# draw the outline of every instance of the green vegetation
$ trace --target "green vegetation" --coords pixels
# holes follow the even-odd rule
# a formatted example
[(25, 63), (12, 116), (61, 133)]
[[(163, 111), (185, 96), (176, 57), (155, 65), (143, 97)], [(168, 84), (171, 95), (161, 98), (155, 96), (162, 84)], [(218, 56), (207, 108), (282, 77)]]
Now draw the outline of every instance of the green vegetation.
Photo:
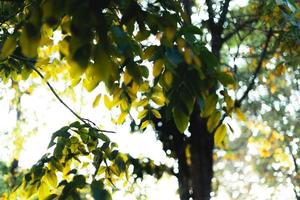
[[(18, 122), (13, 134), (16, 138), (14, 159), (10, 172), (4, 164), (1, 173), (7, 176), (5, 185), (0, 178), (0, 191), (4, 199), (110, 199), (120, 183), (126, 185), (130, 176), (143, 178), (144, 173), (160, 178), (165, 172), (178, 178), (180, 199), (207, 200), (217, 192), (217, 185), (226, 186), (226, 182), (213, 181), (213, 177), (222, 181), (223, 170), (235, 171), (238, 167), (231, 165), (237, 161), (254, 166), (255, 171), (264, 177), (264, 183), (273, 187), (288, 182), (292, 184), (296, 198), (300, 199), (299, 143), (298, 118), (299, 105), (289, 109), (299, 97), (298, 86), (300, 55), (300, 16), (299, 3), (293, 0), (274, 0), (262, 1), (250, 0), (246, 6), (233, 6), (234, 1), (227, 0), (221, 1), (206, 0), (204, 4), (189, 0), (166, 0), (146, 1), (124, 0), (119, 1), (97, 0), (21, 0), (1, 2), (0, 29), (1, 58), (0, 67), (0, 80), (16, 91), (13, 103)], [(154, 128), (166, 154), (178, 162), (178, 169), (156, 164), (151, 160), (139, 159), (119, 151), (116, 143), (112, 142), (107, 135), (115, 130), (100, 129), (98, 125), (75, 112), (70, 105), (65, 103), (52, 85), (57, 79), (74, 88), (81, 85), (87, 92), (93, 92), (102, 85), (107, 89), (96, 94), (92, 106), (97, 107), (103, 101), (106, 108), (119, 114), (112, 122), (118, 125), (131, 121), (132, 132), (142, 132), (149, 126)], [(22, 116), (22, 110), (19, 106), (23, 93), (29, 94), (36, 86), (35, 79), (42, 79), (53, 95), (67, 108), (65, 112), (71, 112), (78, 120), (53, 133), (49, 146), (50, 153), (45, 154), (32, 168), (21, 172), (17, 170), (19, 155), (23, 147), (22, 123), (31, 123)], [(237, 123), (242, 127), (242, 133), (237, 133), (232, 126)], [(246, 150), (251, 147), (257, 149), (258, 153), (250, 155)], [(19, 82), (30, 83), (27, 88), (21, 88)], [(227, 167), (217, 168), (221, 161)], [(214, 161), (216, 168), (213, 175)], [(258, 161), (252, 161), (256, 156)]]

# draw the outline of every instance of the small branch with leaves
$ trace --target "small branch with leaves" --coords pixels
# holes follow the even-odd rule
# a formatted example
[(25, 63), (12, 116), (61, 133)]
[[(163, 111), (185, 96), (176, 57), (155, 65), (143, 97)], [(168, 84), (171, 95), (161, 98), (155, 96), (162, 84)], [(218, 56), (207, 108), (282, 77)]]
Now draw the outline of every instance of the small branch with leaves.
[[(88, 119), (84, 118), (79, 115), (65, 103), (62, 99), (57, 93), (51, 84), (47, 81), (46, 82), (47, 85), (51, 91), (61, 104), (69, 110), (72, 114), (86, 125), (90, 127), (96, 128), (98, 131), (108, 133), (116, 133), (113, 131), (106, 130), (100, 129), (98, 128), (95, 123)], [(34, 66), (35, 61), (36, 60), (14, 55), (13, 55), (9, 57), (11, 57), (15, 59), (23, 61), (27, 63), (30, 67), (33, 70), (44, 80), (45, 78), (43, 74)]]

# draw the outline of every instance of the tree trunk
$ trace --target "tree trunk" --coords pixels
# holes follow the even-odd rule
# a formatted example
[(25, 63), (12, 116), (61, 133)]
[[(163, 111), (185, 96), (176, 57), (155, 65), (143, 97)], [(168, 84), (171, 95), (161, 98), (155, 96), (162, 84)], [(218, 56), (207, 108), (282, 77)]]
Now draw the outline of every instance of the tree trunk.
[(191, 116), (189, 131), (191, 132), (191, 158), (192, 162), (191, 167), (191, 174), (193, 193), (193, 200), (210, 200), (211, 185), (211, 181), (213, 176), (213, 151), (214, 145), (213, 134), (208, 132), (206, 124), (206, 120), (200, 117), (199, 110), (195, 109)]

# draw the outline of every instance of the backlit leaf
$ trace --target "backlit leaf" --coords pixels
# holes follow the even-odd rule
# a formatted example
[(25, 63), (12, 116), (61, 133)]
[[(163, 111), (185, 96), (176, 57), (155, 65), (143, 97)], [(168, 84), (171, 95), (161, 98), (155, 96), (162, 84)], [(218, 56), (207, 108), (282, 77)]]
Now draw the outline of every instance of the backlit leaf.
[(113, 104), (110, 99), (107, 95), (104, 95), (104, 103), (106, 107), (106, 108), (110, 110), (113, 106)]
[(161, 115), (158, 110), (154, 109), (151, 109), (151, 111), (156, 118), (160, 119), (161, 117)]
[(217, 95), (213, 94), (211, 95), (210, 95), (204, 99), (205, 103), (204, 101), (204, 108), (201, 114), (203, 118), (204, 117), (208, 117), (216, 108), (216, 106), (218, 99)]
[(38, 195), (39, 199), (44, 199), (48, 196), (50, 192), (49, 188), (45, 182), (43, 181), (42, 181), (39, 187), (38, 191)]
[(207, 122), (207, 127), (209, 132), (212, 132), (217, 126), (220, 120), (221, 114), (219, 111), (214, 112), (212, 115), (211, 114)]
[(173, 115), (176, 126), (178, 130), (182, 133), (185, 131), (188, 125), (189, 121), (189, 116), (188, 116), (182, 111), (180, 107), (174, 107), (173, 110)]
[(124, 120), (125, 121), (127, 114), (128, 113), (122, 112), (119, 116), (117, 122), (117, 124), (123, 124)]
[(98, 94), (93, 102), (93, 108), (97, 107), (99, 104), (101, 96), (101, 94)]
[(9, 36), (4, 43), (1, 51), (1, 56), (2, 58), (6, 58), (12, 54), (16, 48), (17, 42), (16, 43), (16, 38), (12, 36)]
[(164, 80), (166, 84), (170, 87), (173, 81), (173, 76), (171, 72), (169, 71), (165, 71), (163, 75)]
[(147, 120), (143, 122), (140, 127), (141, 130), (145, 129), (145, 128), (151, 123)]
[(227, 132), (226, 126), (227, 125), (223, 124), (219, 126), (216, 131), (214, 137), (215, 145), (219, 147), (222, 147), (223, 146), (222, 143), (223, 142)]
[(47, 183), (53, 187), (56, 187), (57, 185), (57, 178), (56, 174), (52, 171), (48, 171), (45, 176), (44, 176)]
[(159, 76), (163, 68), (163, 60), (161, 59), (159, 59), (155, 61), (153, 67), (153, 76), (155, 77)]
[(145, 109), (139, 113), (137, 118), (140, 119), (144, 118), (147, 114), (148, 112), (149, 111)]
[(235, 84), (235, 81), (233, 77), (228, 73), (224, 72), (221, 72), (217, 73), (217, 78), (224, 86), (231, 85)]
[(237, 109), (236, 107), (235, 112), (239, 120), (244, 121), (246, 121), (246, 117), (242, 111), (238, 108)]
[(153, 102), (160, 106), (163, 106), (165, 103), (164, 99), (160, 98), (162, 97), (157, 96), (153, 96), (152, 95), (151, 100), (153, 100)]

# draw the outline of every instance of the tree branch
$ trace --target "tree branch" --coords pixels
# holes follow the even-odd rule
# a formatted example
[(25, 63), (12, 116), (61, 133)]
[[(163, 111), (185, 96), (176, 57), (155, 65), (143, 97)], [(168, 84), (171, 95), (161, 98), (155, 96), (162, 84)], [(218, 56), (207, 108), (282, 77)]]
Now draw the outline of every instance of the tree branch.
[(182, 0), (183, 6), (184, 6), (184, 10), (186, 13), (188, 17), (189, 23), (191, 23), (191, 16), (192, 12), (191, 8), (192, 6), (193, 0)]
[(225, 35), (222, 39), (222, 43), (226, 42), (228, 40), (242, 29), (247, 25), (252, 23), (256, 21), (257, 19), (255, 18), (251, 18), (253, 19), (250, 19), (246, 21), (245, 21), (237, 26), (234, 31), (231, 32)]
[(223, 26), (226, 20), (226, 16), (228, 12), (229, 4), (231, 0), (225, 0), (225, 1), (222, 6), (222, 9), (219, 21), (218, 22), (218, 26), (223, 28)]
[(215, 14), (213, 10), (212, 5), (213, 5), (211, 0), (206, 0), (206, 4), (208, 8), (209, 19), (208, 20), (210, 28), (212, 28), (215, 24), (214, 20), (215, 16)]
[(246, 90), (240, 99), (235, 102), (235, 106), (238, 107), (240, 107), (242, 102), (248, 95), (248, 94), (253, 88), (255, 84), (255, 81), (257, 77), (260, 72), (262, 67), (263, 61), (267, 54), (267, 51), (269, 44), (271, 38), (273, 33), (271, 28), (270, 27), (268, 34), (267, 33), (267, 38), (262, 52), (259, 59), (256, 69), (253, 75), (249, 85), (248, 86)]
[[(61, 98), (57, 93), (50, 83), (47, 80), (46, 83), (47, 85), (51, 91), (61, 104), (65, 106), (72, 114), (86, 125), (90, 127), (93, 125), (98, 131), (108, 133), (116, 133), (113, 131), (103, 130), (98, 128), (95, 124), (95, 123), (88, 119), (83, 118), (80, 116), (64, 102)], [(43, 75), (38, 69), (34, 67), (34, 59), (30, 59), (22, 57), (17, 56), (15, 55), (10, 56), (15, 59), (21, 60), (26, 62), (28, 63), (29, 61), (31, 69), (35, 71), (43, 80), (45, 79)]]
[(1, 26), (6, 22), (14, 17), (23, 11), (24, 8), (31, 5), (31, 3), (26, 4), (28, 5), (24, 5), (17, 10), (17, 11), (10, 15), (0, 21), (0, 26)]

